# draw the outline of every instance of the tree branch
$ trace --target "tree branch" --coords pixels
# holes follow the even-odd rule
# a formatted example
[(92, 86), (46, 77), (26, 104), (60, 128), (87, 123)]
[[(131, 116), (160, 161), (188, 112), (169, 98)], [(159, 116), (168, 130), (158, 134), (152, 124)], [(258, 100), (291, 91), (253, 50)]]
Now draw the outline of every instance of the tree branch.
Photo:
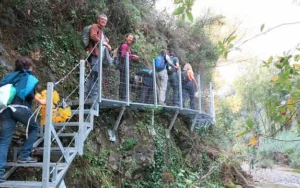
[(300, 24), (300, 21), (296, 22), (286, 23), (281, 24), (269, 29), (266, 31), (256, 35), (244, 41), (240, 44), (235, 47), (238, 48), (247, 42), (256, 38), (269, 32), (275, 29), (283, 26), (290, 25)]

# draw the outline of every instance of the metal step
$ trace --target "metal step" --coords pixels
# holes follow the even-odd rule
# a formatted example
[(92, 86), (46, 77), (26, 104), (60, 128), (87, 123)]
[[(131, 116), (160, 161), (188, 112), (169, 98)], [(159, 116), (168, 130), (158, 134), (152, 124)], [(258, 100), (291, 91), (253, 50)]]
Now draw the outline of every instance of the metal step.
[(53, 126), (56, 127), (70, 127), (79, 126), (79, 122), (66, 122), (64, 123), (53, 123)]
[[(73, 133), (58, 133), (57, 136), (60, 137), (73, 137), (77, 134), (79, 133), (77, 132)], [(40, 137), (44, 136), (41, 134), (36, 135), (39, 137)]]
[[(34, 150), (32, 154), (35, 156), (38, 156), (43, 155), (44, 148), (42, 147), (38, 147), (40, 148), (36, 148), (32, 149)], [(51, 155), (59, 156), (62, 155), (62, 152), (59, 147), (54, 147), (56, 148), (51, 148)], [(67, 149), (67, 151), (72, 152), (78, 152), (76, 148), (72, 147), (71, 147)]]
[[(23, 163), (11, 162), (7, 162), (6, 165), (8, 167), (38, 167), (42, 168), (43, 167), (43, 163), (42, 162), (32, 163)], [(66, 167), (66, 164), (64, 163), (50, 163), (50, 167), (56, 167), (58, 169), (62, 169)]]
[[(17, 188), (41, 188), (42, 186), (42, 182), (30, 181), (31, 182), (23, 181), (7, 181), (0, 183), (0, 187)], [(53, 188), (55, 187), (55, 183), (51, 183), (51, 181), (49, 184), (49, 188)]]
[[(78, 115), (79, 113), (79, 109), (77, 110), (71, 110), (73, 116), (74, 115)], [(91, 109), (84, 109), (84, 114), (89, 114), (91, 111)]]

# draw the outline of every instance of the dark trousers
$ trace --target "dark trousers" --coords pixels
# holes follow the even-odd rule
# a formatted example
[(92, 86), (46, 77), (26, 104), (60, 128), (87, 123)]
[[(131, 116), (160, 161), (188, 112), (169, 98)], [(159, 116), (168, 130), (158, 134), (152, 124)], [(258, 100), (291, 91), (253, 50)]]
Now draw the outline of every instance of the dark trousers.
[(183, 84), (183, 90), (182, 88), (183, 96), (183, 107), (188, 96), (190, 97), (190, 109), (195, 109), (195, 90), (194, 83), (191, 81), (190, 81), (185, 84)]
[(119, 99), (122, 100), (126, 100), (126, 90), (127, 86), (126, 79), (126, 67), (125, 62), (121, 61), (120, 67), (119, 68), (120, 74), (119, 95)]

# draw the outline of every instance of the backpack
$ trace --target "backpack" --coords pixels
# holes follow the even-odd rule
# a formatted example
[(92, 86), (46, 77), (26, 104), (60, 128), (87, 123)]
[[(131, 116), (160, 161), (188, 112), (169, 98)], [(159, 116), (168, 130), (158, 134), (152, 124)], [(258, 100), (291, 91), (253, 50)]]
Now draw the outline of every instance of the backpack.
[(116, 69), (119, 69), (120, 68), (121, 58), (120, 59), (121, 53), (121, 46), (125, 43), (122, 43), (118, 48), (114, 49), (113, 54), (113, 64), (115, 65)]
[[(90, 30), (93, 24), (85, 26), (81, 33), (82, 39), (84, 46), (85, 49), (88, 48), (90, 40)], [(105, 38), (104, 30), (103, 32), (102, 30), (103, 36)], [(97, 34), (99, 31), (98, 29), (98, 31)]]
[(155, 69), (158, 73), (159, 72), (165, 69), (166, 68), (165, 57), (162, 55), (160, 55), (156, 57), (155, 60)]
[[(177, 71), (175, 68), (175, 67), (168, 65), (167, 64), (167, 68), (168, 74), (170, 74), (174, 72), (178, 72)], [(177, 62), (178, 64), (179, 60), (177, 57), (173, 56), (171, 59), (172, 64), (175, 66), (176, 64)]]
[(92, 25), (87, 25), (89, 26), (85, 26), (83, 30), (81, 36), (82, 34), (82, 39), (84, 46), (85, 49), (88, 47), (90, 39), (90, 29)]
[(150, 69), (140, 69), (137, 73), (136, 71), (136, 75), (140, 76), (144, 76), (144, 75), (148, 76), (152, 76), (152, 70)]
[(181, 77), (182, 83), (187, 83), (189, 80), (188, 75), (187, 71), (188, 72), (187, 70), (182, 70), (181, 73)]
[(10, 104), (11, 104), (12, 100), (14, 99), (16, 94), (16, 90), (14, 86), (11, 84), (7, 84), (1, 87), (0, 88), (0, 112), (4, 109)]
[(24, 69), (23, 70), (10, 73), (5, 76), (0, 83), (0, 87), (5, 85), (7, 84), (11, 84), (15, 87), (16, 91), (16, 96), (18, 96), (21, 100), (25, 100), (25, 99), (34, 89), (39, 81), (38, 80), (35, 76), (33, 76), (31, 71)]

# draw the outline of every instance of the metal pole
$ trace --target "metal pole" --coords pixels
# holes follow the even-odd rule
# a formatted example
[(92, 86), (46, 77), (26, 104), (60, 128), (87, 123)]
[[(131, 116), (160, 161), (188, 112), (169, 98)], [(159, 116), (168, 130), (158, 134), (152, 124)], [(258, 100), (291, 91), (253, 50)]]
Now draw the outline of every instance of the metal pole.
[(86, 125), (84, 122), (84, 78), (85, 68), (85, 64), (84, 60), (81, 60), (80, 63), (80, 72), (79, 89), (79, 136), (78, 149), (78, 153), (81, 157), (83, 155), (84, 141), (85, 139)]
[(179, 77), (179, 95), (180, 109), (182, 110), (183, 109), (183, 105), (182, 92), (182, 73), (181, 75), (182, 71), (180, 66), (178, 71)]
[(154, 105), (156, 109), (157, 107), (157, 91), (156, 76), (155, 65), (155, 61), (153, 58), (153, 72), (152, 70), (153, 74), (153, 87), (154, 101)]
[(47, 84), (47, 88), (46, 111), (46, 121), (45, 125), (44, 142), (43, 161), (42, 183), (42, 187), (44, 188), (48, 188), (49, 187), (50, 173), (50, 162), (51, 142), (51, 126), (53, 126), (52, 123), (52, 108), (53, 102), (52, 104), (53, 98), (53, 89), (54, 85), (52, 82), (48, 82)]
[(98, 82), (98, 90), (99, 88), (98, 94), (99, 92), (98, 99), (99, 103), (101, 102), (102, 98), (102, 79), (103, 81), (102, 76), (103, 72), (102, 68), (103, 60), (102, 62), (103, 58), (103, 44), (102, 46), (104, 38), (103, 31), (101, 35), (101, 40), (99, 44), (98, 43), (99, 47), (99, 65), (98, 74), (99, 72), (98, 77), (99, 75)]
[(211, 81), (210, 83), (210, 113), (213, 119), (214, 119), (215, 114), (214, 109), (214, 95), (213, 97), (214, 94), (213, 89), (213, 85)]
[(213, 84), (214, 83), (210, 82), (211, 86), (211, 94), (212, 108), (212, 114), (214, 124), (216, 121), (215, 117), (215, 113), (214, 98), (214, 91)]
[(198, 99), (199, 109), (199, 113), (202, 113), (202, 109), (201, 98), (202, 97), (201, 94), (201, 84), (200, 75), (197, 75), (198, 89), (197, 93), (198, 91)]
[(129, 54), (127, 51), (126, 56), (126, 101), (128, 106), (129, 106), (130, 100), (130, 90), (129, 79), (130, 75), (129, 74)]

